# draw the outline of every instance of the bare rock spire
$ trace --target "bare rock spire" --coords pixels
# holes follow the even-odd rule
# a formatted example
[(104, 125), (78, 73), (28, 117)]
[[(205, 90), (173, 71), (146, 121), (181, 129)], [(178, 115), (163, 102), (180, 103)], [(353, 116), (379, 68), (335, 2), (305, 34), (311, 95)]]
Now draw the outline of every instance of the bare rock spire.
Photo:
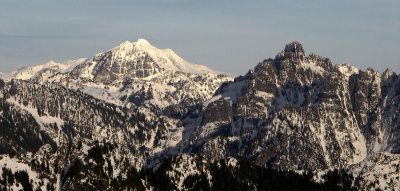
[(300, 59), (304, 57), (305, 55), (304, 49), (303, 48), (301, 44), (302, 43), (296, 42), (298, 41), (293, 41), (285, 46), (285, 48), (283, 52), (284, 56), (284, 58), (289, 58)]

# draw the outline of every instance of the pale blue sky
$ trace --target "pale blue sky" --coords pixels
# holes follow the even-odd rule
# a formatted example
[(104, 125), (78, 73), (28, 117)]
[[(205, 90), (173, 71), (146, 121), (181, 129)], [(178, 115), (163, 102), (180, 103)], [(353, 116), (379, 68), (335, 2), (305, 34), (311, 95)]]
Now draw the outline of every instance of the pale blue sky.
[(0, 71), (9, 71), (21, 66), (29, 66), (47, 62), (52, 59), (58, 61), (92, 56), (96, 53), (109, 49), (126, 40), (134, 41), (138, 38), (148, 39), (152, 44), (160, 48), (171, 48), (182, 57), (194, 63), (203, 64), (219, 71), (235, 74), (243, 74), (265, 58), (274, 57), (288, 42), (296, 40), (302, 43), (307, 53), (314, 53), (328, 57), (335, 63), (348, 63), (363, 69), (370, 67), (382, 71), (389, 67), (400, 73), (400, 0), (313, 0), (300, 2), (293, 0), (268, 1), (264, 0), (247, 1), (227, 0), (215, 1), (207, 0), (95, 0), (0, 0)]

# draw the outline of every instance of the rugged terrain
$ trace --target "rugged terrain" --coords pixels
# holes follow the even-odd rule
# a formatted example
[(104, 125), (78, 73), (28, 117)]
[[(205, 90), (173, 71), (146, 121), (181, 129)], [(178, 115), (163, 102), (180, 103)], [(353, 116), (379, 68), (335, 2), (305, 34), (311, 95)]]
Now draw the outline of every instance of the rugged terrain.
[[(291, 42), (273, 58), (266, 59), (244, 75), (234, 78), (220, 74), (204, 66), (191, 64), (178, 56), (170, 49), (158, 49), (142, 38), (135, 42), (125, 42), (114, 48), (89, 58), (57, 63), (52, 61), (46, 64), (19, 70), (7, 76), (0, 84), (0, 158), (1, 187), (28, 188), (47, 190), (118, 190), (127, 188), (146, 189), (197, 190), (201, 188), (218, 190), (229, 185), (226, 177), (236, 183), (233, 187), (244, 190), (281, 189), (291, 190), (305, 186), (315, 189), (399, 189), (400, 147), (400, 77), (389, 69), (382, 74), (371, 69), (363, 71), (346, 64), (333, 65), (329, 59), (313, 54), (307, 55), (299, 42)], [(285, 187), (274, 176), (291, 183)], [(249, 174), (249, 168), (252, 173), (261, 173), (258, 177)], [(260, 177), (270, 184), (263, 184)]]

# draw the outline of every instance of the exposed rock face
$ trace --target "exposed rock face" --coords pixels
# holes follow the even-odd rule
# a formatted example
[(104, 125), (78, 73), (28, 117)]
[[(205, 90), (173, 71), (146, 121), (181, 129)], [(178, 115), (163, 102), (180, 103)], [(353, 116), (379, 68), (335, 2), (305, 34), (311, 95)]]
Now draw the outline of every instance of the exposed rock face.
[(283, 57), (286, 58), (301, 59), (306, 56), (305, 53), (305, 52), (302, 46), (299, 42), (295, 41), (297, 42), (293, 42), (286, 45), (283, 51)]
[[(148, 49), (156, 49), (153, 47), (145, 40), (142, 39), (137, 42), (132, 43), (127, 41), (115, 48), (106, 52), (98, 54), (91, 59), (91, 60), (81, 67), (77, 68), (73, 72), (73, 74), (83, 76), (88, 70), (88, 68), (91, 68), (90, 76), (91, 75), (94, 82), (98, 83), (102, 83), (108, 85), (118, 81), (120, 82), (123, 78), (144, 78), (153, 76), (162, 73), (165, 69), (161, 67), (163, 63), (159, 63), (149, 54)], [(167, 60), (162, 60), (165, 62)]]
[[(306, 56), (302, 47), (297, 41), (286, 45), (284, 50), (273, 59), (268, 59), (257, 65), (254, 70), (250, 70), (245, 76), (236, 78), (235, 82), (222, 85), (215, 96), (203, 106), (203, 111), (199, 116), (201, 120), (196, 118), (189, 120), (188, 125), (195, 129), (195, 135), (187, 138), (191, 140), (193, 148), (204, 147), (209, 158), (218, 159), (229, 156), (249, 159), (262, 166), (271, 166), (281, 169), (288, 169), (299, 170), (304, 169), (319, 170), (333, 168), (340, 168), (360, 162), (366, 158), (368, 154), (384, 151), (396, 153), (398, 149), (397, 143), (398, 121), (399, 112), (398, 101), (398, 76), (390, 71), (382, 75), (370, 69), (366, 71), (360, 71), (348, 65), (332, 65), (328, 59), (313, 54)], [(225, 151), (223, 155), (219, 152), (221, 148)], [(213, 119), (220, 117), (221, 121)], [(193, 137), (198, 141), (193, 141)]]

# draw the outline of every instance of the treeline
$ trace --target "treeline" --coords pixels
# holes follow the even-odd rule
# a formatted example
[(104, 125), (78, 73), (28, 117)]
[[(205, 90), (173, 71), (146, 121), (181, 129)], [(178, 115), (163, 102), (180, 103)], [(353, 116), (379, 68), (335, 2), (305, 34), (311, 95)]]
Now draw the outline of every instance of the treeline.
[[(238, 165), (234, 167), (228, 165), (224, 159), (216, 163), (212, 163), (209, 167), (209, 172), (211, 176), (211, 182), (207, 178), (207, 174), (203, 172), (199, 174), (190, 176), (187, 177), (184, 182), (184, 188), (191, 190), (227, 190), (234, 191), (257, 190), (278, 190), (282, 191), (286, 190), (290, 191), (311, 190), (323, 190), (327, 191), (342, 190), (357, 190), (352, 184), (354, 178), (344, 170), (334, 170), (329, 172), (322, 177), (326, 181), (319, 183), (314, 181), (313, 178), (314, 174), (310, 172), (300, 174), (289, 171), (279, 171), (271, 168), (267, 168), (254, 165), (247, 161), (239, 161)], [(157, 171), (147, 170), (141, 172), (149, 183), (157, 190), (177, 190), (177, 188), (168, 176), (167, 171), (171, 170), (171, 166), (167, 163), (171, 160), (166, 160), (162, 166)]]
[[(110, 145), (102, 145), (91, 149), (88, 153), (89, 160), (81, 161), (77, 159), (66, 174), (64, 182), (69, 182), (63, 186), (64, 189), (73, 190), (144, 190), (152, 189), (157, 190), (214, 190), (218, 191), (223, 190), (237, 191), (256, 190), (288, 190), (292, 191), (303, 190), (357, 190), (352, 185), (354, 178), (344, 170), (335, 170), (327, 173), (323, 176), (324, 182), (316, 182), (313, 180), (314, 174), (309, 171), (303, 174), (287, 171), (281, 171), (270, 168), (256, 166), (245, 160), (239, 161), (236, 166), (229, 165), (225, 159), (214, 163), (200, 163), (203, 159), (197, 156), (191, 162), (180, 160), (178, 156), (166, 159), (155, 169), (151, 168), (138, 171), (133, 167), (128, 169), (124, 175), (113, 177), (112, 169), (106, 168), (108, 159), (103, 157), (114, 148)], [(187, 176), (183, 169), (174, 169), (174, 167), (181, 164), (190, 168), (195, 168), (199, 173)], [(185, 177), (182, 187), (178, 188), (177, 181), (170, 174), (174, 174), (179, 177)], [(84, 184), (81, 180), (87, 178)]]
[[(179, 156), (165, 159), (157, 168), (145, 168), (138, 171), (132, 167), (117, 170), (123, 170), (119, 176), (115, 177), (113, 172), (115, 167), (107, 156), (116, 148), (111, 144), (104, 144), (93, 147), (88, 151), (88, 155), (82, 159), (76, 159), (62, 174), (62, 190), (135, 190), (142, 191), (151, 189), (156, 190), (214, 190), (218, 191), (223, 190), (235, 191), (258, 190), (288, 190), (292, 191), (309, 190), (358, 190), (351, 185), (354, 181), (352, 175), (343, 170), (336, 170), (328, 172), (322, 177), (324, 181), (320, 182), (315, 182), (313, 178), (314, 174), (310, 172), (301, 174), (289, 171), (281, 171), (270, 168), (257, 166), (245, 160), (238, 161), (235, 165), (230, 164), (227, 160), (222, 160), (217, 162), (211, 163), (204, 162), (204, 158), (197, 156), (191, 156), (185, 159)], [(0, 179), (0, 191), (7, 190), (13, 186), (16, 186), (28, 191), (45, 189), (43, 190), (54, 190), (55, 182), (45, 185), (42, 183), (39, 188), (33, 186), (31, 178), (26, 171), (20, 171), (12, 172), (10, 169), (3, 167)], [(176, 168), (178, 166), (184, 166), (188, 169), (195, 169), (196, 173), (187, 173), (185, 169)], [(183, 185), (178, 185), (178, 179), (184, 177)]]

